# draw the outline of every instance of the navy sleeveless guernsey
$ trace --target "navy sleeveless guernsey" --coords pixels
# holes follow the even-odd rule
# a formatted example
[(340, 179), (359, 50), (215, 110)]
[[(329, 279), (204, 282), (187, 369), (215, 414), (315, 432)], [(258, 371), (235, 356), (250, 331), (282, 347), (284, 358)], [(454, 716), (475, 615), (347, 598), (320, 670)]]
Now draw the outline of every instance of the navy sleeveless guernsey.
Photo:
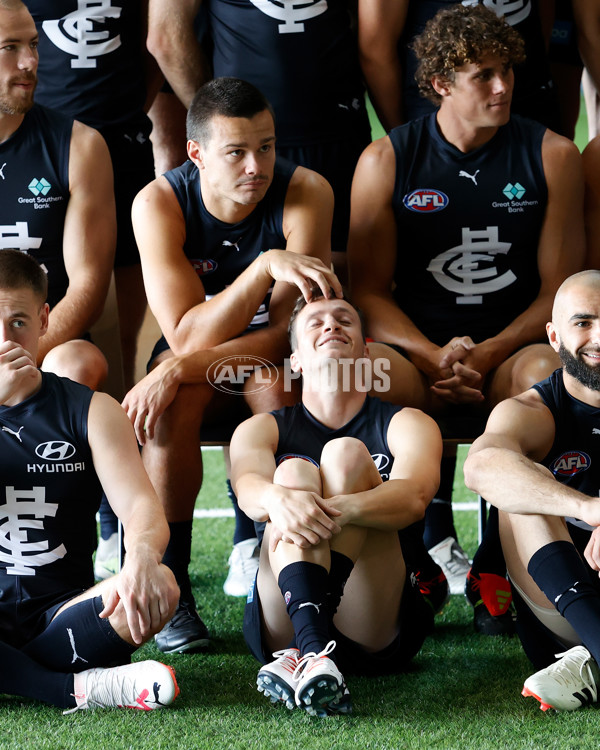
[(367, 120), (362, 79), (358, 61), (357, 44), (351, 25), (346, 0), (310, 0), (306, 2), (272, 2), (260, 0), (208, 0), (206, 4), (210, 34), (214, 47), (212, 57), (214, 76), (238, 76), (254, 84), (267, 98), (275, 110), (278, 147), (336, 141), (347, 131), (363, 127)]
[[(553, 445), (547, 455), (540, 463), (547, 467), (558, 481), (592, 497), (600, 497), (600, 409), (580, 401), (569, 394), (564, 386), (562, 369), (557, 369), (550, 377), (533, 386), (553, 416), (556, 428)], [(577, 521), (576, 525), (589, 529), (589, 525)]]
[[(217, 294), (234, 281), (261, 253), (270, 249), (286, 249), (286, 239), (283, 233), (283, 214), (288, 185), (297, 166), (284, 159), (277, 157), (273, 180), (264, 197), (245, 220), (234, 224), (222, 222), (209, 213), (203, 202), (200, 187), (199, 170), (191, 160), (164, 175), (176, 195), (185, 219), (186, 233), (184, 252), (201, 280), (207, 297)], [(251, 324), (251, 329), (268, 325), (269, 292)]]
[(302, 403), (271, 412), (277, 423), (279, 434), (278, 444), (275, 456), (277, 465), (289, 458), (298, 457), (309, 461), (318, 467), (324, 446), (333, 439), (344, 437), (353, 437), (362, 441), (371, 455), (383, 480), (387, 480), (394, 458), (390, 451), (387, 440), (388, 429), (392, 417), (403, 408), (373, 397), (367, 396), (359, 412), (345, 425), (338, 429), (331, 429), (319, 422), (306, 408)]
[(63, 257), (63, 232), (65, 216), (70, 195), (68, 173), (70, 146), (73, 119), (67, 116), (36, 104), (25, 116), (22, 124), (8, 140), (0, 144), (0, 169), (2, 176), (0, 183), (0, 249), (13, 248), (29, 253), (43, 265), (48, 275), (49, 286), (48, 301), (52, 308), (64, 296), (69, 285)]
[(542, 165), (541, 148), (545, 127), (515, 115), (486, 145), (464, 154), (441, 137), (434, 113), (394, 129), (389, 134), (396, 156), (396, 176), (393, 199), (397, 228), (397, 254), (394, 297), (398, 305), (427, 337), (438, 345), (445, 345), (454, 335), (469, 335), (477, 343), (498, 333), (517, 317), (537, 296), (540, 284), (537, 263), (538, 242), (547, 203), (547, 188)]
[(39, 50), (38, 86), (36, 90), (36, 101), (59, 110), (99, 130), (107, 127), (131, 125), (132, 120), (146, 120), (143, 110), (146, 94), (145, 72), (142, 62), (143, 46), (141, 31), (143, 19), (140, 0), (26, 0), (25, 3), (33, 17), (40, 35)]
[(42, 373), (42, 387), (36, 394), (15, 406), (0, 406), (0, 459), (3, 479), (0, 501), (0, 589), (4, 578), (14, 583), (16, 576), (22, 577), (29, 596), (44, 595), (89, 587), (94, 584), (92, 558), (96, 543), (96, 513), (100, 503), (101, 487), (94, 468), (88, 440), (88, 413), (93, 392), (86, 387), (50, 373)]

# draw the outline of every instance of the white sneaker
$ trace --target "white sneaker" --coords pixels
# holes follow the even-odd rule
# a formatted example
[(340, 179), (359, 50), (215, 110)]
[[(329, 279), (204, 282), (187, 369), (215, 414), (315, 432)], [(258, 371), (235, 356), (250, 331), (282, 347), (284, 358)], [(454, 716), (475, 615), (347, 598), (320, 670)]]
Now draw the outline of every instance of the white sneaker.
[(447, 579), (450, 589), (450, 593), (454, 595), (464, 593), (466, 577), (471, 567), (471, 562), (464, 551), (453, 537), (449, 536), (432, 548), (428, 550), (430, 556), (442, 569)]
[(549, 708), (566, 711), (577, 709), (588, 704), (597, 702), (597, 686), (600, 679), (600, 669), (588, 650), (582, 646), (576, 646), (561, 654), (557, 654), (558, 661), (532, 675), (525, 681), (522, 693), (525, 697), (532, 696), (540, 702), (540, 708), (545, 711)]
[(95, 556), (94, 569), (95, 580), (101, 581), (116, 575), (119, 571), (119, 546), (118, 533), (114, 532), (108, 539), (99, 539)]
[(258, 568), (260, 551), (257, 538), (251, 538), (238, 543), (234, 545), (228, 561), (229, 571), (227, 578), (224, 584), (223, 589), (226, 594), (232, 596), (241, 597), (247, 595), (250, 587), (254, 581)]
[(149, 711), (167, 706), (172, 703), (180, 691), (172, 668), (157, 661), (148, 660), (112, 668), (94, 668), (74, 675), (74, 696), (78, 706), (64, 712), (65, 714), (86, 709), (102, 707), (122, 707)]
[(342, 675), (335, 664), (327, 655), (335, 649), (336, 641), (330, 641), (324, 650), (317, 654), (312, 652), (304, 655), (299, 661), (294, 676), (296, 682), (295, 699), (296, 705), (304, 709), (311, 715), (321, 717), (338, 713), (350, 713), (352, 709), (350, 695)]
[(272, 655), (277, 658), (272, 662), (261, 667), (257, 676), (257, 689), (269, 697), (272, 703), (283, 701), (288, 709), (295, 709), (295, 687), (297, 681), (294, 676), (300, 656), (298, 648), (291, 648), (275, 652)]

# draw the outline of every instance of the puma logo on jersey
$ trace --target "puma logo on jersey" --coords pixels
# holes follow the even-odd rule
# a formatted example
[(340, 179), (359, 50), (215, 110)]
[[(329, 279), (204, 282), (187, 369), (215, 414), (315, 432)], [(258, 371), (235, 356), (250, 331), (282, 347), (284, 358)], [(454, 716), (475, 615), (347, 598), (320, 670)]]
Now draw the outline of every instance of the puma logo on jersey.
[(600, 435), (600, 428), (593, 428), (592, 431), (592, 435)]
[(478, 174), (480, 170), (479, 169), (472, 175), (467, 172), (461, 169), (458, 176), (461, 177), (465, 177), (469, 179), (477, 186), (478, 184), (476, 179)]
[(1, 176), (2, 180), (5, 180), (5, 175), (4, 177), (3, 171), (6, 165), (6, 162), (2, 164), (2, 165), (0, 168), (0, 178)]
[(320, 613), (320, 608), (321, 604), (317, 604), (312, 602), (304, 602), (299, 605), (298, 609), (309, 606), (313, 606), (317, 611), (317, 613)]
[(12, 435), (18, 439), (18, 441), (22, 443), (22, 439), (20, 435), (21, 430), (25, 427), (21, 426), (18, 431), (14, 431), (8, 427), (7, 427), (3, 425), (2, 427), (2, 431), (6, 432)]
[(225, 240), (222, 242), (222, 246), (227, 247), (235, 247), (236, 251), (240, 252), (239, 251), (240, 249), (238, 244), (241, 240), (243, 238), (239, 238), (236, 242), (232, 242)]

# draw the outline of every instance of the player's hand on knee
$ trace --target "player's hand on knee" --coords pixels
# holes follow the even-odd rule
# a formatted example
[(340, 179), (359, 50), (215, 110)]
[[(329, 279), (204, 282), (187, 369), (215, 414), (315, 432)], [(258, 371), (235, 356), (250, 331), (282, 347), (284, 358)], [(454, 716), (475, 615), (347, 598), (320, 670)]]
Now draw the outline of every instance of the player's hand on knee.
[(144, 445), (147, 439), (153, 439), (157, 420), (174, 400), (180, 383), (173, 377), (175, 357), (166, 360), (160, 364), (133, 387), (126, 395), (122, 404), (134, 428), (137, 439), (140, 445)]
[(303, 548), (314, 546), (338, 533), (342, 529), (333, 517), (341, 515), (338, 510), (328, 508), (327, 503), (314, 492), (299, 490), (293, 490), (280, 486), (267, 503), (269, 518), (274, 527), (281, 533), (280, 540), (287, 541)]

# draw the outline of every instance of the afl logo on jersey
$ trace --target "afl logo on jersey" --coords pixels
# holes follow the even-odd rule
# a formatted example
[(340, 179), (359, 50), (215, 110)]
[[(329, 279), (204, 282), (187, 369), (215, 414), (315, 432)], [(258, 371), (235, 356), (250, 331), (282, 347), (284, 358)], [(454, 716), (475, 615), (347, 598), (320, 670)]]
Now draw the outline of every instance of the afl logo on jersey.
[(427, 213), (432, 213), (440, 211), (447, 207), (449, 200), (448, 196), (442, 192), (432, 189), (417, 189), (404, 196), (403, 201), (405, 207), (414, 212)]
[(66, 460), (75, 454), (76, 450), (72, 444), (62, 441), (50, 441), (38, 445), (35, 450), (36, 455), (43, 459), (53, 461)]
[(218, 265), (217, 262), (211, 259), (203, 260), (195, 260), (195, 259), (191, 261), (192, 265), (198, 276), (201, 276), (209, 274), (215, 271)]
[(549, 466), (553, 474), (561, 476), (572, 476), (588, 469), (591, 464), (591, 459), (586, 453), (579, 451), (569, 451), (564, 453), (559, 457)]

